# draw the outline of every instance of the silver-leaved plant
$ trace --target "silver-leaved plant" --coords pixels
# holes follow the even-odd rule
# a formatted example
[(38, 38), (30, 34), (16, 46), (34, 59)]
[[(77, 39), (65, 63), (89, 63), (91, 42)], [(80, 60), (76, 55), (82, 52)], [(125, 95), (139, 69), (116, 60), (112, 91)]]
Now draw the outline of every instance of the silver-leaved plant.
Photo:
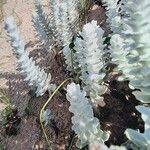
[(72, 82), (72, 83), (67, 86), (67, 92), (66, 97), (67, 99), (70, 103), (69, 111), (73, 113), (75, 115), (72, 117), (72, 121), (73, 125), (72, 128), (78, 136), (79, 139), (76, 145), (77, 145), (78, 148), (81, 148), (90, 143), (104, 143), (109, 138), (109, 134), (106, 132), (101, 130), (100, 128), (100, 124), (98, 119), (94, 117), (93, 110), (91, 105), (86, 97), (86, 93), (83, 89), (81, 92), (80, 85), (78, 84), (76, 84)]
[(8, 19), (7, 17), (5, 24), (5, 28), (9, 37), (10, 37), (10, 43), (13, 48), (15, 54), (17, 58), (17, 63), (20, 69), (22, 74), (25, 75), (25, 81), (28, 81), (29, 85), (35, 87), (36, 89), (36, 95), (39, 96), (43, 95), (45, 92), (46, 91), (48, 90), (49, 92), (54, 90), (55, 88), (55, 84), (51, 84), (51, 74), (49, 73), (50, 74), (45, 73), (44, 69), (40, 69), (39, 67), (35, 65), (35, 62), (32, 57), (29, 57), (29, 53), (26, 51), (25, 50), (25, 45), (20, 35), (20, 33), (19, 29), (15, 23), (14, 24), (14, 19), (13, 17), (9, 17)]
[(105, 52), (104, 51), (104, 47), (105, 45), (103, 44), (104, 40), (103, 36), (104, 32), (97, 24), (97, 22), (93, 20), (93, 21), (88, 23), (83, 26), (82, 32), (80, 32), (80, 36), (82, 37), (77, 37), (74, 43), (75, 45), (74, 50), (75, 48), (76, 53), (75, 54), (76, 61), (81, 70), (81, 74), (80, 78), (84, 84), (85, 85), (84, 88), (86, 91), (92, 102), (95, 103), (99, 102), (102, 98), (101, 95), (106, 91), (106, 87), (103, 84), (103, 79), (105, 75), (106, 74), (102, 71), (105, 64), (102, 58)]

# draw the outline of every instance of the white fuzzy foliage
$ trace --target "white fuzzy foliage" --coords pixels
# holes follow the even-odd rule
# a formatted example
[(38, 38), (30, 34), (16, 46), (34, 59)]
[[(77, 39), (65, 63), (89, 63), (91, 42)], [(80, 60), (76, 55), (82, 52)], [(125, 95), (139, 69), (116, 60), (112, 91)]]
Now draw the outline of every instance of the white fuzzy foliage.
[(48, 51), (51, 52), (51, 48), (52, 49), (55, 42), (55, 38), (51, 29), (49, 20), (48, 15), (44, 12), (41, 2), (41, 0), (37, 0), (39, 1), (35, 1), (36, 12), (37, 13), (33, 15), (32, 20), (34, 24), (34, 26), (37, 32), (37, 34), (41, 42), (44, 43), (45, 46)]
[(21, 56), (18, 60), (18, 62), (17, 62), (20, 67), (22, 71), (20, 72), (25, 75), (26, 75), (25, 81), (28, 81), (30, 86), (37, 87), (36, 94), (38, 96), (42, 96), (47, 90), (52, 91), (55, 89), (55, 85), (54, 84), (50, 84), (51, 78), (51, 74), (46, 74), (44, 70), (45, 69), (40, 69), (39, 67), (35, 65), (35, 63), (32, 58), (33, 57), (29, 58), (29, 54), (28, 52), (24, 52), (23, 56), (22, 54)]
[(67, 65), (67, 70), (72, 71), (74, 70), (76, 73), (78, 68), (79, 70), (78, 64), (74, 61), (76, 60), (76, 56), (73, 51), (73, 49), (70, 49), (69, 46), (70, 45), (66, 46), (63, 48), (63, 51), (64, 57), (66, 61), (65, 61)]
[(100, 85), (103, 81), (104, 76), (105, 74), (100, 70), (104, 67), (104, 63), (102, 60), (102, 56), (104, 52), (103, 50), (104, 48), (103, 42), (104, 42), (103, 34), (104, 32), (98, 25), (97, 27), (97, 22), (93, 20), (92, 22), (85, 24), (81, 33), (79, 34), (83, 37), (82, 38), (78, 37), (76, 39), (74, 43), (75, 43), (75, 47), (77, 60), (76, 60), (79, 64), (79, 66), (81, 70), (81, 77), (80, 77), (85, 85), (85, 89), (90, 97), (92, 102), (98, 103), (97, 102), (103, 98), (99, 95), (103, 94), (106, 89), (105, 86), (101, 85)]
[(130, 64), (129, 71), (129, 72), (132, 77), (130, 84), (135, 87), (140, 89), (141, 91), (136, 95), (137, 99), (145, 103), (150, 103), (150, 53), (149, 49), (150, 47), (150, 41), (149, 43), (150, 35), (150, 19), (149, 14), (150, 16), (150, 1), (148, 0), (139, 1), (137, 0), (131, 0), (126, 2), (126, 4), (122, 6), (122, 10), (128, 12), (129, 17), (123, 19), (126, 24), (127, 30), (122, 32), (123, 36), (124, 36), (125, 42), (124, 42), (128, 48), (129, 52), (127, 56), (129, 64)]
[(144, 133), (140, 133), (137, 131), (131, 129), (127, 129), (125, 132), (126, 135), (129, 139), (130, 140), (135, 144), (142, 150), (150, 150), (150, 119), (149, 121), (150, 113), (150, 108), (148, 107), (142, 106), (138, 106), (136, 107), (137, 109), (141, 114), (141, 116), (145, 123), (145, 131)]
[(36, 93), (37, 96), (42, 95), (47, 91), (47, 90), (52, 91), (54, 90), (55, 86), (54, 84), (50, 84), (51, 78), (51, 74), (46, 74), (44, 70), (45, 69), (40, 69), (39, 67), (35, 65), (35, 61), (33, 61), (33, 57), (29, 58), (29, 54), (26, 50), (25, 52), (24, 43), (22, 40), (20, 36), (19, 30), (15, 24), (14, 21), (13, 17), (8, 17), (5, 24), (5, 28), (7, 31), (8, 35), (10, 38), (11, 44), (14, 49), (15, 54), (16, 54), (18, 59), (17, 63), (19, 66), (21, 70), (21, 74), (22, 72), (26, 77), (24, 80), (29, 82), (29, 86), (30, 85), (37, 88)]
[(45, 45), (49, 51), (56, 45), (64, 47), (63, 52), (66, 62), (68, 71), (69, 70), (72, 70), (72, 66), (71, 59), (72, 61), (71, 55), (71, 51), (69, 47), (69, 45), (71, 42), (72, 38), (74, 35), (79, 29), (79, 24), (78, 1), (70, 1), (66, 0), (62, 1), (58, 0), (49, 0), (49, 1), (51, 12), (49, 16), (49, 17), (44, 13), (43, 9), (42, 4), (41, 5), (42, 0), (37, 0), (35, 4), (37, 12), (37, 14), (33, 16), (33, 20), (34, 26), (40, 38), (40, 39)]
[(69, 22), (69, 19), (67, 7), (69, 7), (66, 2), (62, 2), (60, 6), (60, 10), (61, 14), (60, 12), (61, 27), (61, 34), (62, 38), (63, 46), (68, 46), (70, 44), (74, 34), (73, 33), (71, 29), (71, 26)]
[(64, 59), (65, 57), (65, 62), (67, 65), (67, 70), (70, 70), (70, 72), (73, 68), (73, 63), (72, 62), (73, 58), (72, 57), (73, 53), (71, 49), (70, 50), (69, 46), (65, 46), (63, 49)]
[(61, 29), (62, 31), (61, 24), (60, 13), (60, 9), (61, 1), (59, 0), (48, 0), (49, 2), (50, 12), (49, 17), (50, 15), (50, 25), (55, 36), (59, 42), (59, 44), (62, 43), (62, 37), (61, 32), (62, 34)]
[(121, 146), (111, 145), (109, 149), (110, 150), (128, 150), (123, 146)]
[(54, 33), (55, 33), (56, 37), (61, 41), (63, 46), (69, 45), (67, 44), (70, 43), (74, 34), (78, 31), (79, 27), (79, 15), (77, 7), (79, 2), (70, 0), (72, 1), (62, 0), (64, 1), (56, 0), (49, 0), (50, 10), (51, 10), (50, 17), (50, 23)]
[[(150, 54), (149, 50), (150, 46), (150, 41), (149, 43), (150, 35), (150, 23), (149, 19), (148, 14), (150, 14), (150, 1), (146, 0), (141, 1), (135, 0), (131, 0), (125, 3), (127, 4), (121, 8), (125, 11), (128, 12), (129, 18), (123, 20), (126, 22), (127, 26), (127, 30), (123, 32), (125, 39), (126, 44), (128, 44), (129, 52), (128, 56), (128, 60), (131, 66), (129, 69), (130, 74), (134, 77), (133, 78), (130, 83), (132, 85), (135, 87), (140, 89), (141, 91), (136, 94), (137, 99), (145, 103), (150, 103), (150, 73), (150, 58), (149, 60)], [(127, 129), (125, 133), (126, 133), (127, 137), (135, 143), (140, 149), (145, 150), (149, 150), (150, 148), (150, 124), (149, 120), (150, 114), (150, 108), (143, 106), (138, 106), (137, 109), (142, 114), (142, 118), (145, 122), (145, 131), (144, 133), (140, 133), (136, 131), (129, 129)]]
[[(77, 14), (74, 14), (75, 15), (74, 17), (73, 15), (71, 19), (71, 14), (72, 16), (73, 14), (73, 12), (70, 10), (73, 9), (77, 11), (77, 6), (74, 6), (73, 4), (73, 8), (70, 8), (69, 4), (72, 4), (67, 0), (63, 2), (60, 7), (61, 15), (61, 21), (62, 25), (61, 23), (63, 29), (62, 32), (62, 40), (64, 44), (63, 44), (64, 46), (63, 51), (64, 57), (66, 61), (65, 61), (67, 65), (67, 69), (70, 70), (77, 68), (77, 66), (75, 62), (74, 61), (75, 56), (72, 50), (72, 49), (69, 48), (69, 44), (70, 44), (73, 37), (76, 31), (74, 30), (78, 29), (78, 24), (79, 22), (75, 19), (79, 18), (76, 16)], [(76, 22), (76, 26), (75, 28), (75, 24)]]
[[(72, 14), (72, 12), (70, 7), (67, 3), (72, 4), (66, 1), (64, 1), (60, 6), (61, 15), (60, 13), (61, 18), (60, 18), (62, 23), (62, 27), (61, 27), (62, 29), (61, 34), (62, 32), (62, 37), (63, 47), (64, 45), (63, 51), (64, 57), (66, 61), (65, 61), (67, 65), (67, 69), (70, 70), (74, 69), (73, 68), (73, 59), (74, 55), (72, 51), (69, 47), (69, 45), (71, 42), (74, 35), (76, 31), (74, 30), (78, 28), (78, 24), (76, 24), (77, 26), (76, 28), (75, 25), (72, 24), (77, 22), (74, 21), (76, 20), (71, 20), (71, 17), (75, 18), (73, 19), (77, 18), (72, 16), (76, 14)], [(71, 8), (74, 9), (76, 8)], [(73, 7), (75, 7), (74, 5)]]
[(128, 50), (126, 49), (126, 45), (124, 44), (124, 40), (121, 35), (117, 34), (113, 34), (110, 41), (110, 45), (109, 47), (112, 59), (111, 62), (117, 65), (116, 71), (118, 71), (122, 73), (122, 77), (121, 75), (118, 79), (121, 80), (130, 79), (128, 78), (132, 79), (132, 77), (129, 73), (130, 69), (128, 68), (133, 67), (128, 63), (128, 59), (126, 57), (128, 54)]
[(6, 19), (5, 26), (5, 30), (7, 30), (8, 35), (10, 38), (10, 43), (13, 48), (14, 51), (13, 52), (17, 55), (19, 56), (23, 54), (24, 53), (25, 45), (25, 44), (20, 36), (20, 32), (19, 29), (18, 29), (16, 24), (14, 24), (14, 19), (13, 17), (9, 17)]
[(107, 19), (107, 23), (108, 23), (110, 27), (114, 34), (115, 33), (120, 33), (120, 32), (123, 28), (123, 24), (119, 10), (120, 8), (120, 4), (116, 4), (118, 3), (118, 0), (103, 0), (101, 1), (105, 4), (103, 5), (106, 6), (106, 14), (108, 18)]
[(104, 132), (100, 129), (100, 124), (98, 119), (93, 116), (93, 112), (92, 107), (88, 101), (88, 100), (86, 97), (85, 99), (86, 93), (83, 89), (83, 91), (80, 90), (80, 85), (76, 85), (75, 83), (72, 83), (67, 86), (67, 93), (66, 95), (67, 99), (70, 103), (69, 111), (73, 113), (75, 115), (72, 117), (72, 121), (73, 125), (72, 128), (78, 136), (78, 137), (80, 140), (81, 141), (77, 143), (77, 146), (80, 148), (90, 143), (96, 143), (94, 142), (103, 143), (108, 139), (109, 136), (108, 133)]
[(53, 30), (53, 32), (57, 38), (57, 42), (58, 40), (60, 44), (61, 42), (61, 46), (63, 46), (63, 52), (66, 62), (68, 71), (69, 70), (71, 70), (72, 66), (71, 50), (69, 47), (69, 45), (72, 41), (73, 36), (76, 34), (79, 29), (79, 16), (78, 7), (79, 1), (75, 0), (74, 1), (72, 0), (68, 1), (68, 0), (59, 1), (61, 0), (49, 0), (50, 7), (51, 11), (50, 16), (51, 27)]
[(79, 31), (79, 2), (80, 4), (79, 0), (64, 0), (64, 1), (67, 5), (68, 18), (70, 26), (73, 32), (76, 33)]
[[(127, 53), (124, 49), (124, 43), (123, 43), (124, 41), (119, 34), (115, 34), (111, 36), (109, 49), (110, 49), (111, 54), (112, 58), (112, 62), (116, 64), (122, 65), (122, 64), (124, 65), (125, 60), (126, 62), (125, 58)], [(119, 67), (118, 65), (118, 67), (122, 69), (122, 67)]]
[[(128, 14), (128, 18), (123, 18), (122, 20), (126, 26), (126, 30), (121, 30), (121, 34), (124, 40), (123, 45), (126, 50), (128, 50), (128, 54), (126, 56), (127, 60), (128, 58), (128, 63), (121, 61), (121, 59), (124, 60), (125, 56), (120, 54), (123, 52), (118, 53), (118, 57), (120, 57), (121, 58), (117, 58), (116, 50), (113, 52), (115, 61), (117, 61), (120, 63), (124, 63), (123, 66), (119, 64), (122, 68), (123, 71), (126, 70), (129, 75), (129, 79), (131, 79), (130, 84), (135, 87), (140, 89), (142, 91), (137, 93), (136, 96), (141, 102), (148, 103), (150, 103), (150, 51), (149, 53), (150, 43), (149, 41), (150, 37), (150, 17), (149, 19), (150, 11), (150, 1), (146, 0), (141, 1), (137, 0), (131, 0), (129, 1), (123, 0), (121, 1), (125, 4), (120, 8), (127, 14)], [(131, 129), (127, 129), (125, 133), (128, 138), (142, 150), (150, 150), (150, 123), (149, 119), (150, 115), (150, 108), (148, 107), (142, 106), (138, 106), (137, 109), (142, 114), (142, 118), (145, 122), (145, 131), (144, 133), (140, 133), (137, 131)], [(116, 40), (117, 44), (115, 44), (115, 39), (113, 38), (111, 42), (112, 45), (117, 45), (117, 48), (116, 46), (112, 46), (112, 50), (117, 49), (123, 50), (122, 49), (122, 44)], [(124, 68), (126, 64), (126, 68), (124, 69)]]

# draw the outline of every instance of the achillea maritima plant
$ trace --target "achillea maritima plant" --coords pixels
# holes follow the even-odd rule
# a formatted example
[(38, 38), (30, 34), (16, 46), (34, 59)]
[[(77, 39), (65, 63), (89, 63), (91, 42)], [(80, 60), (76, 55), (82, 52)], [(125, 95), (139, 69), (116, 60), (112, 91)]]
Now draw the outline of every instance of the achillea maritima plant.
[(71, 1), (65, 0), (62, 1), (58, 0), (49, 0), (49, 4), (50, 12), (48, 16), (45, 14), (41, 4), (39, 1), (36, 3), (37, 15), (33, 17), (34, 27), (35, 25), (36, 30), (41, 38), (41, 42), (42, 40), (45, 44), (46, 45), (50, 46), (50, 50), (54, 48), (54, 46), (56, 46), (60, 48), (63, 48), (63, 52), (65, 60), (66, 60), (67, 68), (69, 70), (71, 70), (72, 66), (71, 63), (69, 63), (71, 59), (71, 52), (70, 48), (68, 48), (69, 45), (72, 41), (73, 36), (75, 36), (79, 30), (79, 1), (75, 0), (69, 0)]
[(110, 27), (112, 32), (116, 34), (116, 33), (120, 33), (120, 32), (123, 28), (123, 23), (121, 17), (122, 19), (120, 9), (121, 2), (119, 3), (118, 4), (118, 0), (102, 0), (103, 4), (104, 7), (105, 5), (106, 9), (106, 14), (108, 18), (107, 17), (107, 22), (109, 26)]
[(52, 31), (48, 15), (44, 12), (41, 2), (41, 0), (36, 0), (35, 3), (36, 10), (36, 14), (33, 15), (32, 20), (34, 27), (39, 38), (40, 42), (44, 44), (47, 50), (47, 51), (52, 52), (50, 51), (54, 48), (55, 42), (55, 37)]
[[(117, 34), (113, 35), (111, 39), (111, 46), (110, 46), (112, 57), (112, 62), (116, 63), (118, 66), (118, 70), (123, 72), (124, 73), (124, 77), (122, 78), (130, 80), (130, 85), (131, 85), (136, 88), (142, 90), (140, 91), (135, 93), (137, 99), (142, 102), (145, 103), (150, 103), (150, 59), (149, 61), (150, 55), (149, 50), (150, 46), (149, 42), (150, 36), (150, 26), (149, 22), (150, 8), (150, 1), (146, 0), (141, 1), (137, 0), (131, 0), (129, 1), (125, 0), (121, 0), (122, 4), (124, 5), (120, 5), (121, 11), (121, 12), (125, 12), (126, 17), (121, 17), (121, 21), (125, 28), (120, 30), (117, 36)], [(148, 119), (150, 115), (150, 108), (141, 105), (136, 107), (139, 112), (140, 112), (145, 123), (145, 131), (144, 133), (140, 133), (137, 131), (131, 129), (127, 129), (125, 133), (130, 140), (140, 149), (144, 150), (148, 150), (150, 146), (150, 124)], [(118, 32), (113, 32), (116, 33)], [(135, 149), (137, 148), (132, 148)]]
[(150, 123), (149, 119), (150, 113), (150, 108), (148, 107), (142, 106), (138, 106), (136, 107), (137, 109), (141, 114), (141, 116), (145, 123), (145, 129), (144, 133), (140, 133), (137, 131), (131, 129), (127, 129), (125, 132), (125, 133), (128, 138), (129, 139), (137, 146), (142, 150), (149, 150), (150, 144)]
[(79, 139), (77, 143), (76, 144), (78, 148), (81, 148), (91, 143), (104, 143), (107, 139), (108, 141), (109, 134), (106, 132), (101, 130), (100, 128), (100, 124), (98, 119), (94, 117), (93, 111), (92, 107), (85, 96), (86, 96), (86, 92), (84, 90), (82, 91), (81, 92), (80, 85), (73, 83), (72, 83), (67, 86), (67, 92), (66, 97), (67, 99), (70, 103), (69, 111), (73, 113), (75, 115), (72, 117), (72, 121), (73, 125), (72, 128), (78, 136)]
[(74, 60), (78, 63), (81, 70), (81, 74), (80, 78), (85, 86), (84, 88), (89, 96), (92, 102), (95, 103), (99, 102), (102, 99), (101, 94), (103, 94), (106, 89), (107, 88), (103, 85), (102, 85), (105, 74), (102, 70), (105, 65), (105, 64), (102, 59), (103, 54), (104, 52), (103, 50), (105, 45), (103, 44), (104, 40), (103, 36), (104, 32), (98, 25), (97, 27), (97, 22), (93, 20), (92, 22), (85, 24), (80, 34), (81, 37), (77, 37), (74, 43), (75, 45), (74, 50), (75, 48), (76, 54), (75, 52), (76, 60)]
[(111, 55), (111, 63), (115, 64), (118, 66), (113, 70), (115, 71), (119, 71), (117, 72), (121, 73), (121, 76), (119, 76), (118, 80), (127, 80), (132, 79), (132, 77), (129, 73), (129, 69), (127, 69), (131, 66), (130, 65), (128, 62), (127, 56), (129, 52), (128, 51), (126, 48), (126, 46), (124, 42), (124, 40), (121, 35), (117, 34), (113, 34), (111, 37), (110, 42), (109, 51)]
[(14, 52), (18, 60), (17, 59), (17, 63), (20, 69), (21, 69), (21, 73), (27, 77), (24, 80), (29, 82), (29, 86), (30, 85), (36, 88), (36, 95), (39, 96), (43, 95), (47, 90), (52, 91), (55, 89), (55, 85), (50, 83), (51, 79), (51, 74), (49, 74), (45, 73), (44, 69), (40, 69), (39, 67), (35, 65), (35, 61), (33, 61), (33, 57), (29, 58), (29, 54), (26, 50), (25, 52), (25, 45), (21, 37), (20, 38), (20, 33), (18, 28), (17, 25), (15, 25), (13, 17), (8, 17), (5, 23), (5, 28), (7, 32), (9, 37), (10, 37), (11, 46), (14, 48)]
[[(135, 0), (125, 1), (127, 0), (123, 0), (121, 1), (125, 4), (121, 6), (121, 10), (125, 12), (129, 15), (128, 16), (127, 18), (122, 18), (122, 20), (126, 26), (126, 30), (121, 30), (120, 34), (122, 37), (121, 42), (115, 43), (116, 41), (114, 37), (112, 39), (111, 46), (113, 53), (112, 51), (113, 55), (115, 50), (116, 51), (116, 56), (119, 66), (120, 70), (122, 69), (126, 76), (130, 80), (130, 84), (136, 88), (140, 89), (142, 91), (136, 92), (136, 98), (140, 101), (144, 103), (150, 103), (150, 61), (149, 59), (150, 55), (149, 51), (150, 43), (149, 45), (150, 34), (149, 30), (150, 30), (149, 22), (150, 6), (150, 1), (146, 0), (142, 1)], [(148, 150), (150, 146), (150, 124), (148, 119), (150, 115), (150, 108), (141, 105), (136, 107), (139, 112), (140, 112), (145, 123), (145, 129), (144, 133), (140, 133), (131, 129), (127, 129), (125, 133), (130, 140), (140, 149), (144, 150)], [(121, 56), (120, 52), (117, 54), (118, 49), (122, 50), (122, 46), (123, 47), (126, 54)], [(117, 59), (117, 55), (121, 57), (123, 59), (118, 58)], [(119, 51), (122, 53), (124, 51)], [(120, 38), (120, 37), (118, 36), (119, 37), (118, 42)], [(121, 61), (124, 60), (126, 61)]]
[(72, 1), (62, 0), (64, 1), (56, 0), (49, 0), (50, 10), (50, 21), (51, 27), (53, 31), (56, 38), (62, 42), (62, 46), (66, 46), (67, 44), (71, 42), (72, 38), (74, 35), (79, 29), (79, 15), (78, 8), (79, 2), (75, 0), (75, 1), (70, 0)]
[(147, 17), (150, 13), (150, 1), (146, 0), (140, 1), (136, 0), (132, 0), (125, 3), (127, 4), (122, 6), (122, 10), (127, 11), (129, 16), (128, 18), (124, 19), (124, 21), (128, 27), (127, 30), (122, 32), (124, 36), (125, 42), (124, 42), (128, 47), (129, 52), (127, 56), (128, 62), (130, 66), (128, 67), (129, 71), (129, 73), (132, 77), (130, 83), (130, 84), (136, 88), (140, 89), (142, 91), (136, 95), (137, 99), (145, 103), (150, 103), (150, 54), (149, 50), (150, 46), (150, 41), (149, 43), (150, 36), (150, 32), (149, 17)]

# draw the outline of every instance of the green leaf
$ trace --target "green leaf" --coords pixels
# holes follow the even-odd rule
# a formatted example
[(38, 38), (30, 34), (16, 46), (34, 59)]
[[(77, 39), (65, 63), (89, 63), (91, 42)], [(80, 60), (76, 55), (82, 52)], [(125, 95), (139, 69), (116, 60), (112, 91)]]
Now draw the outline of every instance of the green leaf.
[(11, 105), (8, 105), (2, 112), (2, 116), (5, 117), (6, 117), (12, 113), (12, 109)]

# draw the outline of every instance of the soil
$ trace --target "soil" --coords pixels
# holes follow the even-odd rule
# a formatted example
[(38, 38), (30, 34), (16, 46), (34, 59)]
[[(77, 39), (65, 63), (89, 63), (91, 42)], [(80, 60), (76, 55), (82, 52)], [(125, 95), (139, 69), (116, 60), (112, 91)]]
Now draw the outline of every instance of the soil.
[(128, 140), (127, 139), (124, 134), (124, 133), (127, 128), (138, 129), (139, 129), (142, 134), (144, 131), (144, 123), (142, 119), (141, 120), (141, 115), (135, 108), (135, 106), (139, 105), (139, 102), (132, 93), (132, 90), (129, 88), (128, 83), (130, 82), (126, 81), (123, 81), (121, 82), (114, 80), (110, 82), (109, 87), (109, 91), (103, 95), (104, 97), (104, 101), (106, 105), (103, 107), (99, 108), (99, 116), (101, 124), (101, 127), (103, 130), (110, 131), (110, 137), (108, 141), (106, 143), (109, 147), (111, 144), (116, 145), (120, 145), (126, 142)]
[[(103, 95), (104, 99), (105, 105), (104, 107), (97, 107), (94, 111), (95, 117), (99, 118), (102, 129), (111, 133), (110, 137), (108, 141), (106, 141), (106, 145), (110, 146), (112, 144), (116, 145), (120, 145), (128, 140), (124, 134), (124, 132), (127, 128), (138, 129), (142, 132), (144, 132), (144, 122), (142, 121), (140, 113), (135, 109), (139, 102), (137, 101), (128, 85), (128, 81), (120, 82), (115, 80), (111, 78), (109, 82), (107, 82), (108, 86), (108, 91)], [(43, 150), (47, 150), (48, 147), (41, 129), (39, 122), (39, 114), (40, 110), (49, 97), (48, 92), (43, 96), (38, 98), (34, 97), (33, 91), (24, 92), (24, 95), (21, 100), (22, 102), (27, 96), (29, 100), (22, 106), (19, 101), (18, 103), (14, 102), (18, 97), (16, 96), (13, 102), (17, 108), (19, 102), (19, 112), (24, 112), (19, 114), (21, 118), (21, 123), (19, 124), (18, 133), (16, 136), (7, 136), (4, 131), (0, 139), (0, 140), (5, 147), (5, 150)], [(54, 118), (50, 124), (45, 129), (48, 137), (51, 141), (54, 150), (77, 150), (76, 146), (75, 148), (76, 137), (74, 133), (71, 129), (72, 124), (71, 122), (71, 118), (73, 114), (68, 111), (69, 103), (65, 97), (65, 93), (60, 92), (51, 100), (47, 107), (52, 111)], [(62, 81), (69, 77), (68, 73), (65, 68), (63, 57), (59, 54), (57, 55), (53, 55), (51, 60), (48, 62), (42, 62), (42, 60), (47, 60), (48, 55), (39, 48), (29, 53), (35, 58), (42, 57), (40, 61), (41, 64), (45, 63), (45, 71), (49, 72), (49, 68), (53, 77), (52, 81), (59, 85)], [(105, 30), (105, 35), (107, 35), (111, 32), (106, 24), (106, 19), (105, 10), (100, 4), (96, 2), (98, 4), (92, 4), (91, 8), (87, 13), (87, 21), (97, 20), (99, 25)], [(11, 76), (7, 75), (8, 79), (13, 87), (13, 79), (21, 79), (20, 75), (11, 74)], [(27, 43), (27, 47), (32, 47), (36, 43), (34, 42)], [(20, 88), (24, 81), (20, 81), (18, 85), (18, 82), (16, 88)], [(27, 86), (24, 82), (24, 87), (27, 88)], [(87, 150), (86, 146), (83, 150)], [(12, 89), (10, 86), (10, 92)], [(15, 95), (20, 94), (19, 92)], [(50, 66), (47, 64), (51, 64)]]

